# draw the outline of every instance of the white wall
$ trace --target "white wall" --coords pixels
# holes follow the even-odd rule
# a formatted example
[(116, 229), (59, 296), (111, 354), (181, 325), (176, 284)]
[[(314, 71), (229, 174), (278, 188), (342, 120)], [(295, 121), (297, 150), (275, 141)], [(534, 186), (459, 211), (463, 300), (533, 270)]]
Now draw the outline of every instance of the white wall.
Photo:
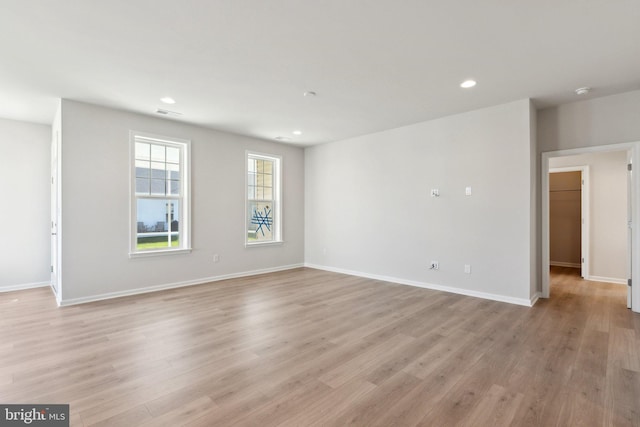
[(2, 224), (2, 243), (0, 247), (0, 291), (49, 284), (50, 253), (49, 246), (49, 227), (50, 213), (49, 208), (50, 186), (49, 182), (50, 170), (49, 160), (51, 131), (50, 126), (0, 119), (0, 183), (1, 193), (0, 224)]
[[(527, 304), (537, 287), (532, 285), (537, 276), (531, 267), (536, 264), (535, 223), (535, 167), (535, 130), (529, 100), (524, 100), (507, 104), (306, 149), (305, 160), (305, 258), (308, 265), (369, 276), (386, 277), (396, 281), (434, 287), (439, 286), (453, 291)], [(439, 260), (440, 271), (428, 271), (429, 260)], [(430, 188), (439, 188), (441, 196), (437, 198), (429, 197)], [(464, 274), (464, 264), (472, 264), (472, 274)], [(473, 196), (465, 196), (465, 186), (472, 186)]]
[[(71, 101), (62, 100), (62, 217), (63, 227), (62, 244), (63, 304), (154, 287), (200, 281), (262, 270), (268, 270), (303, 264), (304, 258), (304, 151), (300, 148), (219, 132), (174, 121), (120, 111)], [(129, 130), (134, 130), (192, 140), (192, 253), (188, 254), (132, 259), (128, 258), (129, 242)], [(283, 156), (283, 230), (284, 244), (265, 247), (244, 248), (244, 213), (245, 153), (247, 149)], [(93, 240), (88, 230), (95, 230), (97, 224), (104, 228), (104, 233)], [(213, 254), (220, 254), (220, 262), (213, 263)]]
[(613, 151), (552, 158), (548, 161), (551, 168), (589, 165), (589, 196), (590, 204), (589, 217), (590, 221), (589, 262), (589, 279), (625, 282), (627, 273), (627, 151)]
[(538, 147), (540, 152), (605, 145), (619, 143), (640, 141), (640, 90), (605, 97), (571, 103), (538, 111)]

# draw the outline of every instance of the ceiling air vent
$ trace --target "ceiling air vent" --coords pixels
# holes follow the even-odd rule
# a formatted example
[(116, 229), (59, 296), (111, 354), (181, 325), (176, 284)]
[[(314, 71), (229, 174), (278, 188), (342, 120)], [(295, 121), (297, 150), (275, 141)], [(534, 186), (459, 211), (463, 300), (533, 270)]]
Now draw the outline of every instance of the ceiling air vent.
[(182, 113), (172, 111), (158, 108), (156, 112), (159, 114), (170, 116), (174, 116), (177, 117), (182, 116)]

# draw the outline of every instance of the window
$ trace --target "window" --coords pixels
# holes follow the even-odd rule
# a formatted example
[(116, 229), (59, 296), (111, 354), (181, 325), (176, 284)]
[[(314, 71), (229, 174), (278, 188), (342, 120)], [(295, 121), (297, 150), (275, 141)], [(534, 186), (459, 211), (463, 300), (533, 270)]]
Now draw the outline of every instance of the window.
[(277, 157), (247, 152), (246, 220), (246, 245), (281, 242), (280, 168), (281, 159)]
[(134, 132), (130, 135), (132, 172), (131, 195), (131, 243), (130, 256), (136, 256), (190, 251), (190, 226), (189, 151), (190, 142)]

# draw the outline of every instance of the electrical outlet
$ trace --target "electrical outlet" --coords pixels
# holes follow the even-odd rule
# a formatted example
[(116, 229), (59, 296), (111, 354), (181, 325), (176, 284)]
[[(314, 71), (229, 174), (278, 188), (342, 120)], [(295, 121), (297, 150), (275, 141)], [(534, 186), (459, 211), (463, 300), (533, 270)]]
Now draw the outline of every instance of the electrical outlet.
[(218, 263), (220, 260), (219, 254), (214, 254), (213, 257), (213, 261), (214, 263)]
[(471, 274), (471, 265), (467, 264), (465, 264), (464, 267), (464, 273), (469, 274)]
[(439, 195), (439, 189), (431, 189), (431, 192), (430, 193), (431, 197), (439, 197), (440, 193)]
[(438, 270), (439, 268), (439, 263), (438, 261), (434, 261), (432, 260), (430, 264), (430, 270)]

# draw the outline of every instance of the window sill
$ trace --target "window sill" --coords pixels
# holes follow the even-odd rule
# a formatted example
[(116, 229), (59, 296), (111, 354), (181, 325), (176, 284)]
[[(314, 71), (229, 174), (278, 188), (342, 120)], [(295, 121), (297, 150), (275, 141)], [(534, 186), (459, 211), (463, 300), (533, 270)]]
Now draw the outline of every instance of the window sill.
[(160, 250), (139, 252), (129, 252), (129, 258), (139, 258), (159, 256), (172, 255), (186, 254), (191, 253), (192, 249), (190, 247), (186, 249)]
[(283, 245), (285, 241), (280, 240), (280, 241), (259, 242), (249, 243), (245, 243), (245, 247), (249, 248), (250, 247), (255, 247), (272, 246), (276, 246)]

